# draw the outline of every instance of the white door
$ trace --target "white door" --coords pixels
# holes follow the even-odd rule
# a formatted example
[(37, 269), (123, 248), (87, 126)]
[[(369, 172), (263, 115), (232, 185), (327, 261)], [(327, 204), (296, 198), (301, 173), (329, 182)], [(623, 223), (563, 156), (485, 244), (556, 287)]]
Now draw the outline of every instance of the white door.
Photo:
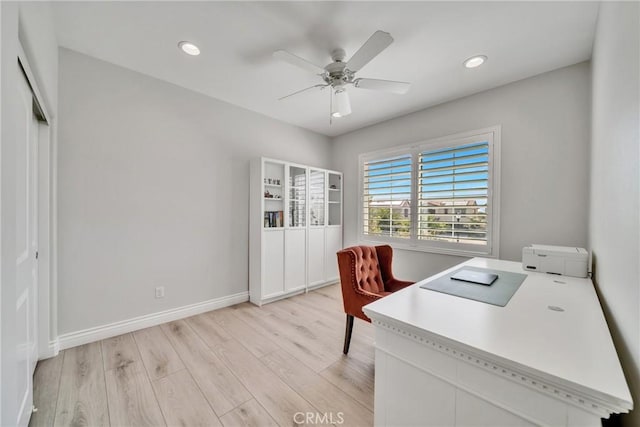
[[(37, 263), (36, 257), (37, 245), (37, 161), (38, 123), (33, 111), (33, 96), (27, 81), (23, 78), (20, 87), (21, 115), (19, 119), (19, 131), (16, 147), (17, 156), (16, 161), (16, 269), (16, 320), (15, 327), (17, 347), (17, 384), (18, 412), (16, 422), (20, 427), (28, 424), (32, 408), (33, 374), (37, 360)], [(22, 70), (18, 69), (21, 76)]]

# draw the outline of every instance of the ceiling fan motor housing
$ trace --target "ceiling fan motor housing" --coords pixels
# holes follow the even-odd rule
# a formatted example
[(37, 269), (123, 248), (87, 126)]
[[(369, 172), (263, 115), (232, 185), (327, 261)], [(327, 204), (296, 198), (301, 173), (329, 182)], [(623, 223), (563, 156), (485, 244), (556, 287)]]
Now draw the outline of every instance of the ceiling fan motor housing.
[(325, 67), (326, 73), (322, 77), (325, 82), (333, 87), (340, 86), (348, 83), (352, 83), (354, 75), (350, 70), (346, 69), (346, 63), (340, 61), (336, 61), (329, 64)]

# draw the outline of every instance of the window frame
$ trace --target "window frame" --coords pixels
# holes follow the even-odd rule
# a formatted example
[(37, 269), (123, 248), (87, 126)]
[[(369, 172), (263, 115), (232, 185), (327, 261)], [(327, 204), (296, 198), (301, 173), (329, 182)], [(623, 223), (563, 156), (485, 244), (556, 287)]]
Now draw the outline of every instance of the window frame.
[[(501, 125), (495, 125), (490, 127), (454, 134), (381, 150), (360, 154), (358, 168), (358, 183), (357, 214), (358, 238), (361, 244), (377, 244), (384, 243), (392, 245), (394, 248), (468, 257), (480, 256), (490, 258), (499, 258), (500, 226), (500, 169)], [(421, 152), (456, 147), (480, 141), (487, 141), (489, 149), (488, 157), (487, 226), (487, 245), (475, 250), (468, 244), (427, 240), (421, 240), (417, 239), (418, 215), (418, 190), (419, 156)], [(387, 236), (372, 236), (364, 233), (364, 163), (409, 154), (411, 154), (411, 200), (410, 213), (411, 223), (409, 239)]]

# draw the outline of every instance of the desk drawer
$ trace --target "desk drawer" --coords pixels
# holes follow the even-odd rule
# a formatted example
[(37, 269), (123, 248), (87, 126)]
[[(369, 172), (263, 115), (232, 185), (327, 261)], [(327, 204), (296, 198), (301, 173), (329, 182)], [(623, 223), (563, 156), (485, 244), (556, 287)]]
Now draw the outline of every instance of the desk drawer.
[(414, 338), (401, 333), (395, 333), (378, 328), (376, 332), (376, 347), (418, 368), (449, 381), (454, 382), (456, 378), (456, 365), (458, 361), (440, 350), (443, 347), (425, 340), (422, 342), (416, 341), (419, 337)]
[(456, 425), (468, 427), (498, 427), (502, 426), (507, 427), (531, 427), (537, 425), (528, 421), (471, 394), (457, 388), (456, 393)]
[(474, 366), (466, 362), (460, 362), (458, 368), (458, 384), (463, 387), (478, 394), (488, 401), (494, 402), (502, 406), (513, 409), (516, 414), (520, 414), (530, 419), (536, 420), (545, 425), (565, 425), (567, 418), (567, 404), (554, 399), (518, 383), (502, 377), (499, 373), (495, 374), (479, 367)]

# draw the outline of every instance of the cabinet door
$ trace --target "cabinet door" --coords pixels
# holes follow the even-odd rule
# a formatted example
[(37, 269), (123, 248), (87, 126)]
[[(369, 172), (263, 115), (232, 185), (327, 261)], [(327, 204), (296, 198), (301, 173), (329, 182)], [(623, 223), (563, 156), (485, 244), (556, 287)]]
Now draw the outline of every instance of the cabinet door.
[(306, 229), (289, 229), (285, 231), (285, 282), (285, 291), (289, 291), (306, 287)]
[[(308, 248), (309, 254), (308, 258), (309, 280), (309, 286), (312, 286), (321, 283), (325, 281), (325, 228), (309, 228), (309, 243)], [(329, 261), (333, 261), (331, 258)]]
[(325, 230), (325, 270), (324, 275), (326, 281), (338, 280), (339, 274), (338, 270), (336, 253), (342, 249), (342, 227), (327, 227)]
[(263, 298), (284, 292), (284, 230), (270, 230), (263, 232), (263, 247), (262, 260), (264, 276), (263, 279)]
[(285, 211), (284, 198), (285, 194), (283, 190), (285, 179), (285, 165), (274, 161), (264, 161), (263, 166), (262, 188), (263, 210), (261, 218), (264, 228), (280, 228), (284, 226), (284, 215)]
[(325, 192), (325, 171), (310, 169), (309, 174), (309, 226), (324, 226), (326, 221), (325, 220), (326, 201)]
[(302, 167), (293, 166), (289, 166), (288, 179), (288, 222), (287, 226), (290, 228), (305, 228), (307, 224), (307, 169)]
[(340, 174), (329, 172), (328, 175), (328, 206), (327, 210), (328, 214), (328, 225), (342, 225), (342, 177)]

